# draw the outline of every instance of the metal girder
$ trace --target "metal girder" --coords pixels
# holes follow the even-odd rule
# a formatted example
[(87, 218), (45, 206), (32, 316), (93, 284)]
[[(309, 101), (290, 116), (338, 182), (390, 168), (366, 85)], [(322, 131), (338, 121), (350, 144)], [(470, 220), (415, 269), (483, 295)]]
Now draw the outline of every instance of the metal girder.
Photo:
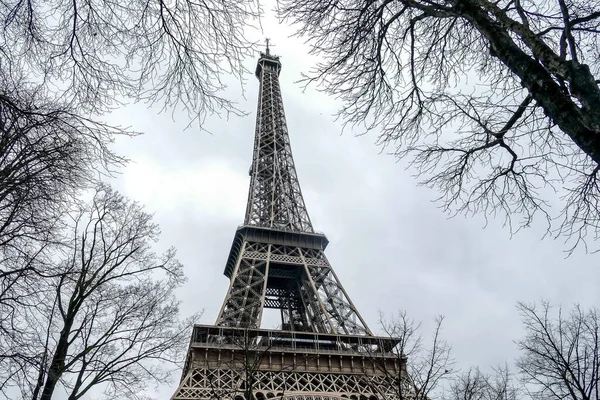
[[(250, 171), (251, 179), (244, 227), (236, 235), (225, 273), (230, 279), (230, 286), (217, 321), (217, 325), (252, 328), (260, 327), (263, 308), (278, 308), (282, 310), (282, 325), (292, 330), (305, 331), (371, 335), (369, 329), (350, 300), (323, 253), (326, 242), (325, 236), (315, 236), (304, 202), (294, 165), (278, 79), (281, 67), (278, 57), (263, 53), (258, 62), (256, 74), (260, 84), (253, 159)], [(285, 232), (296, 236), (287, 238), (281, 237), (276, 232)], [(281, 244), (281, 240), (288, 241), (288, 245)]]
[(268, 329), (251, 329), (216, 326), (195, 325), (188, 357), (179, 386), (171, 400), (348, 400), (401, 400), (411, 398), (403, 395), (407, 390), (398, 391), (398, 384), (406, 383), (406, 358), (390, 351), (399, 341), (393, 338), (358, 335), (337, 335), (306, 332), (296, 332)]
[[(375, 338), (348, 296), (324, 254), (328, 242), (325, 236), (314, 231), (304, 203), (293, 161), (278, 79), (281, 65), (278, 58), (270, 55), (268, 51), (259, 59), (256, 71), (260, 84), (253, 159), (250, 171), (251, 179), (244, 225), (237, 229), (224, 272), (231, 281), (215, 325), (207, 330), (196, 325), (180, 385), (172, 399), (243, 400), (245, 371), (232, 361), (244, 351), (228, 348), (251, 332), (257, 333), (250, 343), (265, 347), (253, 379), (257, 395), (250, 400), (284, 399), (289, 400), (378, 400), (380, 395), (393, 400), (394, 396), (385, 373), (376, 366), (392, 360), (392, 365), (404, 364), (405, 360), (396, 360), (391, 350), (396, 344), (395, 340)], [(281, 338), (271, 335), (276, 330), (259, 330), (264, 308), (281, 309)], [(379, 361), (369, 360), (375, 347), (381, 353)], [(251, 354), (259, 354), (255, 348)], [(215, 335), (211, 330), (222, 332)]]
[(263, 307), (282, 308), (284, 319), (283, 324), (291, 324), (290, 330), (304, 330), (325, 333), (336, 333), (370, 335), (371, 332), (347, 295), (322, 250), (245, 241), (230, 282), (230, 286), (217, 321), (217, 325), (252, 328), (259, 328)]
[(290, 231), (305, 232), (313, 232), (312, 224), (305, 206), (295, 169), (285, 117), (281, 92), (278, 77), (281, 67), (278, 58), (264, 54), (258, 62), (257, 75), (260, 81), (253, 159), (250, 170), (251, 180), (245, 219), (245, 225), (252, 225)]
[[(256, 382), (254, 386), (254, 396), (251, 400), (265, 399), (312, 400), (378, 400), (382, 398), (386, 400), (401, 400), (394, 386), (385, 375), (375, 376), (366, 376), (359, 374), (302, 372), (287, 371), (259, 371), (254, 378)], [(182, 381), (172, 400), (204, 399), (214, 399), (233, 400), (237, 398), (243, 399), (245, 378), (241, 370), (231, 369), (214, 369), (200, 368), (190, 372)], [(222, 394), (216, 398), (215, 393)]]

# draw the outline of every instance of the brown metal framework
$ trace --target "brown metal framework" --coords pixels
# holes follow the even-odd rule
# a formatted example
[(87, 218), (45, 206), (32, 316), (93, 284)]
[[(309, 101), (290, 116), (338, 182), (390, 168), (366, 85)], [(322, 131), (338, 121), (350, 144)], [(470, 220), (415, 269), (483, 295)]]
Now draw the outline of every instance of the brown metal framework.
[(270, 230), (249, 226), (241, 226), (236, 234), (225, 273), (230, 279), (230, 286), (217, 320), (217, 325), (251, 328), (260, 327), (263, 308), (276, 308), (281, 310), (281, 325), (284, 330), (328, 333), (363, 334), (371, 334), (366, 324), (355, 308), (330, 265), (324, 253), (327, 240), (323, 235)]
[(397, 377), (406, 377), (405, 358), (399, 356), (391, 350), (397, 345), (397, 340), (387, 337), (326, 334), (195, 325), (190, 348), (179, 387), (172, 399), (183, 400), (199, 399), (264, 400), (403, 400), (412, 396), (399, 396)]
[(245, 225), (249, 225), (281, 230), (313, 233), (313, 228), (304, 203), (293, 160), (278, 77), (281, 70), (281, 64), (278, 58), (268, 54), (261, 54), (256, 71), (256, 75), (260, 82), (253, 159), (250, 171), (251, 180), (245, 219)]
[[(253, 158), (250, 173), (251, 179), (244, 225), (237, 228), (224, 272), (231, 281), (215, 326), (195, 326), (180, 385), (172, 399), (264, 400), (276, 397), (298, 400), (323, 400), (347, 398), (351, 400), (374, 400), (383, 397), (394, 399), (390, 376), (402, 376), (404, 369), (404, 359), (393, 352), (396, 343), (393, 339), (375, 337), (354, 306), (324, 254), (328, 241), (324, 235), (314, 231), (303, 199), (293, 161), (278, 78), (281, 68), (279, 58), (270, 54), (268, 47), (258, 60), (256, 75), (260, 82)], [(260, 330), (264, 308), (280, 309), (281, 330)]]

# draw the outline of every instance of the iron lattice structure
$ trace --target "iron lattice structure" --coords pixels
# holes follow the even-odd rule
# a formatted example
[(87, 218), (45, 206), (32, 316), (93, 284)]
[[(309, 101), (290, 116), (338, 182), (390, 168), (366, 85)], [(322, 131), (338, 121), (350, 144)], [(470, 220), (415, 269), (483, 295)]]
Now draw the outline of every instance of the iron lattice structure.
[(253, 157), (252, 164), (250, 171), (251, 181), (244, 225), (249, 225), (288, 231), (313, 233), (313, 229), (302, 195), (293, 160), (278, 77), (281, 70), (281, 64), (278, 59), (266, 53), (259, 59), (256, 71), (256, 75), (260, 82)]
[[(171, 400), (262, 400), (271, 398), (297, 400), (328, 400), (346, 398), (353, 400), (397, 399), (407, 397), (398, 394), (399, 383), (405, 380), (405, 359), (392, 351), (398, 342), (391, 338), (375, 337), (351, 301), (324, 254), (328, 241), (324, 235), (314, 231), (303, 199), (293, 160), (278, 77), (281, 71), (279, 58), (270, 54), (268, 47), (258, 60), (256, 75), (260, 82), (253, 158), (250, 170), (251, 181), (244, 224), (236, 230), (224, 273), (231, 281), (215, 326), (195, 326), (181, 382)], [(264, 308), (280, 309), (281, 329), (275, 330), (260, 329)]]

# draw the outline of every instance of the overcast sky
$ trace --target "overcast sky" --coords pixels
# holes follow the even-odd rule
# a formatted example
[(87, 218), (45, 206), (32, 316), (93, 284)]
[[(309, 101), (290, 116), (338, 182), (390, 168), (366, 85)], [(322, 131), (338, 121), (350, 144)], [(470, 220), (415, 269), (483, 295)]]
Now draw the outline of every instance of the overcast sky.
[[(373, 145), (376, 136), (354, 137), (351, 132), (341, 134), (341, 125), (332, 116), (340, 104), (313, 89), (304, 91), (295, 81), (315, 63), (302, 41), (289, 38), (292, 29), (277, 24), (271, 14), (263, 20), (264, 36), (270, 37), (275, 45), (271, 51), (280, 56), (283, 66), (280, 79), (294, 157), (306, 204), (315, 229), (326, 234), (330, 242), (326, 254), (349, 295), (372, 330), (377, 331), (378, 314), (406, 310), (412, 318), (424, 322), (423, 335), (429, 335), (432, 320), (439, 314), (445, 314), (444, 337), (452, 343), (454, 355), (459, 366), (480, 365), (484, 367), (511, 361), (518, 355), (514, 342), (522, 333), (515, 305), (517, 301), (533, 302), (542, 299), (567, 306), (577, 301), (585, 306), (600, 305), (600, 265), (599, 255), (586, 255), (581, 251), (566, 259), (562, 242), (541, 239), (544, 226), (538, 225), (521, 232), (512, 238), (499, 220), (490, 220), (486, 228), (482, 217), (449, 219), (432, 200), (438, 194), (433, 190), (420, 188), (402, 164)], [(210, 116), (206, 123), (213, 136), (192, 127), (185, 129), (189, 122), (186, 114), (160, 114), (141, 105), (127, 107), (113, 114), (109, 119), (145, 133), (142, 137), (117, 142), (117, 151), (133, 160), (113, 185), (125, 195), (141, 202), (153, 213), (163, 232), (160, 247), (176, 246), (189, 280), (180, 293), (183, 314), (204, 310), (201, 323), (214, 324), (228, 286), (223, 270), (236, 227), (243, 222), (249, 182), (248, 170), (251, 163), (258, 81), (249, 73), (245, 99), (241, 97), (239, 85), (233, 84), (226, 94), (239, 101), (240, 107), (251, 114), (246, 117), (233, 117), (228, 120)], [(169, 399), (176, 387), (175, 383), (161, 388), (160, 397)], [(246, 61), (248, 68), (253, 72), (256, 59)]]

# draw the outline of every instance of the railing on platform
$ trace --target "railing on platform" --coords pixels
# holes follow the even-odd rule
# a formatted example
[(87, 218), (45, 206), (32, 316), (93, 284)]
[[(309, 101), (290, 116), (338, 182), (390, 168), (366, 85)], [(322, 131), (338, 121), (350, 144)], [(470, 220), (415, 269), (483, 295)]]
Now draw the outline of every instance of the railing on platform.
[(375, 356), (380, 355), (392, 355), (394, 349), (400, 341), (395, 338), (371, 336), (326, 334), (320, 333), (262, 329), (251, 329), (231, 327), (202, 325), (195, 325), (192, 340), (191, 347), (218, 348), (230, 348), (235, 349), (244, 346), (251, 346), (257, 349), (266, 349), (284, 351), (298, 351), (314, 353), (337, 353)]

